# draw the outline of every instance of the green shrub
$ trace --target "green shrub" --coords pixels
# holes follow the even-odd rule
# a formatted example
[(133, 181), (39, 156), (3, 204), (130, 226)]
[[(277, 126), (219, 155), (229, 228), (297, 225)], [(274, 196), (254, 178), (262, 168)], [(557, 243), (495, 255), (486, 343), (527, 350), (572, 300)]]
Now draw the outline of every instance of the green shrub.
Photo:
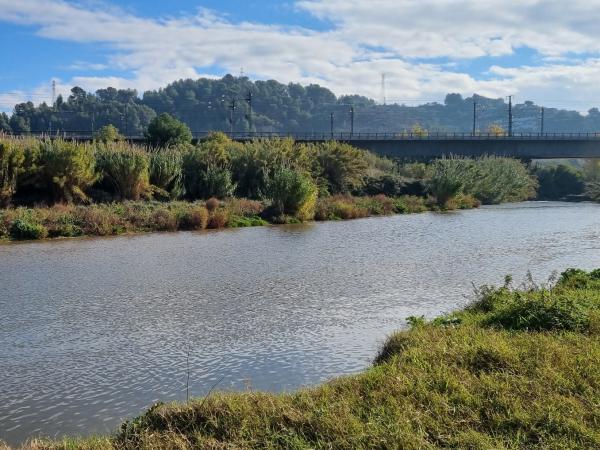
[(532, 198), (536, 195), (537, 179), (530, 174), (525, 164), (518, 160), (513, 158), (490, 156), (485, 156), (475, 160), (474, 170), (464, 174), (464, 193), (472, 195), (485, 204), (497, 204), (507, 202), (514, 202), (526, 200)]
[(127, 144), (119, 143), (118, 144), (98, 146), (97, 154), (98, 166), (107, 182), (111, 186), (120, 199), (135, 200), (149, 196), (151, 190), (149, 180), (149, 160), (148, 153), (136, 147), (131, 146)]
[(432, 163), (431, 170), (431, 174), (427, 184), (429, 192), (436, 200), (438, 205), (445, 206), (451, 198), (463, 192), (468, 179), (474, 179), (475, 165), (473, 161), (461, 158), (453, 158), (444, 158), (436, 160)]
[(0, 207), (6, 207), (10, 204), (11, 200), (17, 189), (17, 180), (19, 175), (23, 169), (23, 165), (25, 158), (22, 148), (11, 141), (2, 141), (0, 144)]
[(41, 142), (40, 153), (41, 176), (44, 184), (52, 192), (54, 201), (88, 201), (86, 190), (97, 181), (96, 164), (93, 147), (89, 145), (59, 140)]
[(301, 221), (311, 220), (314, 216), (317, 197), (317, 189), (315, 185), (308, 176), (291, 169), (282, 169), (274, 174), (269, 182), (268, 189), (268, 197), (272, 201), (272, 205), (275, 215), (290, 215), (295, 217)]
[(582, 171), (570, 166), (560, 164), (556, 166), (546, 167), (538, 167), (535, 171), (539, 184), (538, 195), (538, 199), (543, 200), (559, 200), (571, 195), (579, 195), (584, 192), (585, 186)]
[(589, 315), (587, 310), (570, 298), (554, 295), (550, 295), (543, 292), (539, 295), (522, 297), (516, 296), (509, 302), (502, 305), (487, 318), (485, 322), (489, 326), (500, 326), (506, 329), (538, 331), (563, 330), (574, 331), (587, 329), (589, 322)]
[(226, 162), (221, 160), (216, 156), (214, 151), (220, 149), (212, 143), (206, 143), (201, 146), (191, 149), (183, 155), (183, 163), (184, 183), (186, 195), (189, 199), (204, 199), (212, 197), (225, 198), (231, 196), (235, 189), (235, 185), (232, 181), (231, 173), (226, 166)]
[(173, 149), (160, 149), (150, 153), (149, 166), (149, 180), (155, 197), (165, 200), (174, 200), (183, 196), (183, 159), (181, 151), (175, 148)]
[(96, 140), (104, 143), (108, 143), (117, 141), (123, 139), (123, 136), (120, 134), (118, 129), (112, 124), (108, 124), (99, 129), (95, 136)]
[(43, 239), (48, 236), (48, 230), (41, 224), (32, 222), (25, 219), (16, 219), (10, 227), (10, 238), (17, 240), (30, 240)]
[(317, 180), (322, 179), (325, 181), (329, 193), (333, 194), (342, 193), (347, 193), (362, 187), (368, 172), (369, 167), (365, 156), (366, 152), (355, 148), (347, 144), (332, 141), (318, 144), (314, 144), (313, 148), (315, 161), (313, 169), (313, 178)]
[(178, 120), (167, 113), (163, 113), (151, 120), (145, 135), (149, 145), (157, 147), (163, 147), (174, 146), (191, 143), (192, 139), (192, 134), (188, 126), (184, 123)]

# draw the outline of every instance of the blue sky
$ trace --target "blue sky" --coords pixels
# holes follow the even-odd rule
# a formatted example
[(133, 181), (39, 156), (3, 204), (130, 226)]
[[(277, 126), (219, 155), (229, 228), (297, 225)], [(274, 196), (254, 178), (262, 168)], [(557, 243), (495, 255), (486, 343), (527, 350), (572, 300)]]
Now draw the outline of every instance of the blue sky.
[(253, 79), (275, 78), (283, 82), (320, 83), (338, 94), (359, 93), (380, 100), (380, 75), (385, 72), (387, 100), (410, 104), (442, 100), (447, 92), (476, 93), (496, 97), (515, 95), (518, 101), (532, 100), (545, 105), (584, 110), (600, 104), (600, 0), (571, 0), (567, 10), (562, 0), (329, 0), (252, 1), (130, 0), (0, 0), (0, 35), (10, 38), (0, 46), (0, 110), (10, 110), (15, 102), (29, 99), (37, 103), (49, 99), (52, 80), (56, 80), (59, 92), (65, 93), (75, 84), (91, 91), (108, 86), (145, 90), (159, 88), (176, 79), (239, 74), (241, 68)]

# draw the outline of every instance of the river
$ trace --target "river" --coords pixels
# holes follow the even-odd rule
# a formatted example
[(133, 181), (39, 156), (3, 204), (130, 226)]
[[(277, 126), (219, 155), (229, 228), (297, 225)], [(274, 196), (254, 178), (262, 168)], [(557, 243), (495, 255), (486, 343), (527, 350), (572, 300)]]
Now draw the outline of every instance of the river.
[(155, 401), (185, 400), (189, 357), (190, 395), (201, 396), (217, 383), (217, 389), (253, 389), (286, 391), (368, 367), (387, 334), (404, 326), (407, 315), (436, 316), (466, 303), (476, 284), (501, 283), (508, 272), (521, 282), (529, 269), (537, 281), (544, 282), (552, 272), (571, 267), (600, 268), (600, 205), (581, 203), (519, 203), (444, 214), (405, 215), (349, 221), (191, 233), (154, 234), (95, 239), (78, 239), (0, 245), (0, 438), (12, 444), (36, 436), (80, 435), (113, 432), (122, 420), (138, 414)]

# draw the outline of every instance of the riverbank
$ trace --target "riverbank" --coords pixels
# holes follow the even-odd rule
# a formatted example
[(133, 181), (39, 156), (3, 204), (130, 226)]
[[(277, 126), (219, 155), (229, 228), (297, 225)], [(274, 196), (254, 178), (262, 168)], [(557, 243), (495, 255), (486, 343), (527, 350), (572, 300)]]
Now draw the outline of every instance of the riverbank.
[[(107, 236), (131, 233), (232, 228), (298, 222), (294, 216), (273, 215), (267, 203), (255, 200), (239, 199), (220, 200), (210, 199), (206, 201), (188, 202), (181, 201), (165, 202), (147, 201), (83, 205), (56, 205), (51, 207), (0, 209), (0, 240), (32, 240), (50, 238), (88, 236)], [(358, 197), (338, 195), (316, 199), (314, 219), (318, 221), (331, 220), (344, 220), (382, 215), (417, 213), (441, 209), (436, 203), (423, 197), (407, 196), (393, 198), (382, 195)], [(448, 202), (444, 210), (476, 208), (480, 203), (471, 196), (460, 195)]]
[(114, 436), (80, 440), (32, 442), (23, 447), (37, 449), (80, 448), (84, 449), (127, 448), (428, 448), (597, 448), (600, 444), (600, 414), (596, 406), (600, 401), (600, 270), (589, 272), (570, 270), (562, 274), (553, 288), (531, 284), (517, 289), (512, 287), (510, 277), (502, 288), (480, 288), (474, 301), (464, 309), (427, 322), (421, 318), (410, 318), (411, 329), (394, 334), (383, 346), (372, 367), (361, 374), (338, 378), (318, 387), (287, 394), (247, 393), (216, 393), (187, 403), (158, 404), (141, 416), (125, 423)]

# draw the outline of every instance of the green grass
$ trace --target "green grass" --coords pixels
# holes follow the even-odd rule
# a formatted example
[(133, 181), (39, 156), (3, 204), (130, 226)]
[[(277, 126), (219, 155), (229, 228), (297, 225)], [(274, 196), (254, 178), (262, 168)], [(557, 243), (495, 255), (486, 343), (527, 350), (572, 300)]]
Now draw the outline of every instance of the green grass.
[(600, 269), (589, 273), (571, 270), (565, 273), (553, 288), (532, 286), (514, 290), (508, 282), (503, 288), (485, 288), (479, 291), (477, 300), (464, 309), (428, 322), (421, 318), (411, 318), (412, 328), (392, 335), (382, 347), (372, 367), (357, 375), (337, 378), (320, 386), (286, 394), (252, 392), (215, 394), (186, 403), (158, 404), (140, 416), (123, 424), (113, 436), (88, 440), (34, 441), (24, 447), (39, 449), (172, 449), (176, 448), (229, 449), (427, 449), (432, 448), (483, 449), (564, 449), (600, 448)]

